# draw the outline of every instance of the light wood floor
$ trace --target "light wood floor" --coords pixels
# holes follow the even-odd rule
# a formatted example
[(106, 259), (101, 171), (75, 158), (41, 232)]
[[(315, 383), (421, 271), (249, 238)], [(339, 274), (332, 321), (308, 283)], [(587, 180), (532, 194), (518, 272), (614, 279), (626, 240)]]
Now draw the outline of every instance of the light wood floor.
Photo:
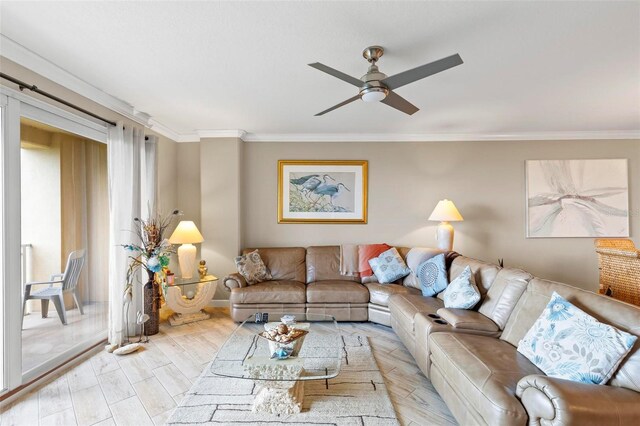
[(62, 324), (52, 302), (50, 305), (47, 319), (42, 317), (40, 312), (32, 312), (24, 317), (22, 338), (23, 373), (59, 355), (64, 353), (72, 347), (85, 341), (93, 339), (101, 331), (106, 330), (108, 321), (108, 304), (105, 302), (84, 304), (84, 315), (80, 315), (79, 309), (67, 309), (67, 326)]
[[(30, 393), (3, 410), (0, 419), (1, 426), (20, 425), (30, 426), (45, 425), (161, 425), (215, 354), (217, 349), (236, 326), (229, 317), (227, 309), (211, 308), (212, 319), (176, 327), (163, 323), (159, 334), (151, 337), (151, 341), (143, 350), (121, 358), (101, 351), (91, 358)], [(432, 425), (455, 425), (455, 421), (450, 414), (428, 380), (422, 375), (411, 356), (390, 328), (370, 323), (338, 323), (343, 333), (367, 335), (370, 339), (374, 354), (382, 372), (398, 416), (403, 425), (417, 426)]]

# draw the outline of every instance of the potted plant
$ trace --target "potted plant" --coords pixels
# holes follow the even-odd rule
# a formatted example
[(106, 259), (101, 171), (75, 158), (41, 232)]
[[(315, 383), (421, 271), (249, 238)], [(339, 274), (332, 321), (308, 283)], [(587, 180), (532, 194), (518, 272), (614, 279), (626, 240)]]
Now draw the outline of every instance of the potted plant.
[[(143, 288), (144, 313), (150, 316), (144, 330), (146, 335), (153, 335), (159, 332), (160, 287), (156, 279), (156, 274), (169, 265), (171, 254), (175, 252), (172, 244), (164, 236), (167, 229), (181, 212), (174, 210), (171, 214), (163, 216), (158, 214), (145, 220), (138, 218), (134, 218), (134, 233), (139, 241), (135, 243), (122, 245), (129, 253), (130, 262), (126, 277), (127, 281), (125, 289), (125, 300), (132, 298), (134, 283), (140, 281), (140, 270), (146, 271), (148, 279)], [(128, 327), (128, 321), (125, 321), (126, 327)]]

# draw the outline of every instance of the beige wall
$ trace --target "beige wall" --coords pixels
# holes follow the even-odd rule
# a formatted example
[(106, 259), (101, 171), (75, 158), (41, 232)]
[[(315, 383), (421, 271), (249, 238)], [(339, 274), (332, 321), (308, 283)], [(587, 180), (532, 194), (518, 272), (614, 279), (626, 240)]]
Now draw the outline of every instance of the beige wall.
[[(228, 273), (235, 270), (234, 258), (241, 249), (241, 227), (243, 210), (241, 208), (241, 165), (244, 142), (236, 138), (222, 138), (218, 139), (203, 139), (200, 144), (201, 232), (205, 240), (201, 245), (201, 257), (206, 260), (211, 273), (221, 278)], [(226, 298), (226, 293), (220, 285), (214, 298)]]
[[(493, 262), (503, 257), (506, 266), (523, 268), (538, 276), (561, 281), (590, 290), (598, 289), (598, 267), (592, 239), (525, 239), (525, 182), (524, 163), (526, 159), (628, 158), (631, 208), (631, 234), (637, 245), (640, 228), (640, 183), (640, 141), (636, 140), (612, 141), (533, 141), (398, 143), (245, 143), (242, 165), (242, 210), (244, 214), (241, 228), (244, 246), (303, 246), (325, 244), (376, 242), (412, 246), (434, 246), (436, 224), (426, 220), (440, 198), (453, 199), (466, 220), (456, 224), (455, 249), (465, 255)], [(277, 224), (276, 200), (277, 196), (277, 161), (281, 159), (363, 159), (369, 161), (369, 223), (365, 225), (319, 225)]]
[(33, 244), (32, 251), (31, 276), (26, 278), (32, 281), (48, 281), (51, 274), (62, 272), (61, 267), (61, 210), (60, 163), (60, 140), (49, 141), (50, 145), (46, 147), (33, 149), (25, 148), (21, 149), (21, 185), (22, 189), (21, 206), (21, 216), (22, 244)]
[[(178, 191), (177, 196), (177, 206), (183, 213), (184, 220), (193, 220), (200, 229), (201, 223), (201, 192), (200, 159), (200, 143), (181, 143), (176, 146), (178, 146), (176, 163)], [(213, 167), (217, 163), (213, 162), (209, 166)]]
[[(157, 147), (158, 177), (158, 211), (163, 214), (168, 214), (178, 208), (178, 170), (176, 166), (177, 148), (177, 143), (159, 134), (149, 131), (144, 132), (150, 135), (158, 136)], [(173, 228), (168, 231), (172, 232)]]

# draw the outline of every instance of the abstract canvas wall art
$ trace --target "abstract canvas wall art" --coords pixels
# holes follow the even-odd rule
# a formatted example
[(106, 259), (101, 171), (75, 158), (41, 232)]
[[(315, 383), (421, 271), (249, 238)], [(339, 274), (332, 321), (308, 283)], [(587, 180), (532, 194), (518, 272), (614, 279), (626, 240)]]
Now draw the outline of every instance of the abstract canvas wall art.
[(557, 237), (629, 237), (629, 200), (628, 167), (626, 159), (599, 159), (595, 160), (526, 160), (527, 220), (527, 237), (532, 238)]
[(278, 223), (367, 223), (367, 161), (317, 161), (295, 160), (280, 160), (278, 166)]

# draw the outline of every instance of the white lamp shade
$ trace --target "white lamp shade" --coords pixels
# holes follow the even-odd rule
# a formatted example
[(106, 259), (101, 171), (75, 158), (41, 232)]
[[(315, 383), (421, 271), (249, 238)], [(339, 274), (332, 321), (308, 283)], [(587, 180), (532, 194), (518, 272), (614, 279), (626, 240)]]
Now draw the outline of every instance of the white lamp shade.
[(193, 221), (181, 221), (176, 228), (172, 234), (169, 240), (171, 244), (187, 244), (200, 243), (204, 241), (203, 237), (197, 228)]
[(449, 222), (450, 221), (462, 221), (464, 220), (460, 213), (455, 206), (453, 202), (447, 199), (439, 201), (437, 205), (431, 214), (428, 220), (433, 221)]

